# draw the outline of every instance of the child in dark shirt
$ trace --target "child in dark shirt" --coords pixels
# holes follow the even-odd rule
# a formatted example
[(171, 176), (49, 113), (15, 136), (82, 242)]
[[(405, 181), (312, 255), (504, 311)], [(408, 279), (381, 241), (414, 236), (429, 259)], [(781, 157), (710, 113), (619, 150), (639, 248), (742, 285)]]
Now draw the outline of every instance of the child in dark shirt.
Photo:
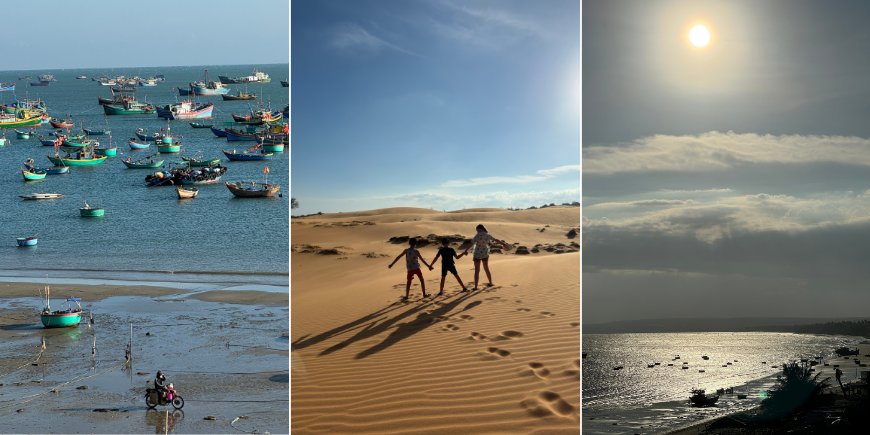
[(448, 272), (452, 273), (462, 287), (462, 291), (467, 291), (467, 289), (459, 277), (454, 263), (454, 259), (458, 259), (466, 254), (457, 255), (454, 249), (449, 247), (450, 240), (446, 237), (441, 239), (442, 245), (436, 256), (431, 263), (433, 266), (439, 257), (439, 255), (442, 259), (442, 276), (440, 284), (440, 290), (438, 295), (442, 295), (445, 281)]

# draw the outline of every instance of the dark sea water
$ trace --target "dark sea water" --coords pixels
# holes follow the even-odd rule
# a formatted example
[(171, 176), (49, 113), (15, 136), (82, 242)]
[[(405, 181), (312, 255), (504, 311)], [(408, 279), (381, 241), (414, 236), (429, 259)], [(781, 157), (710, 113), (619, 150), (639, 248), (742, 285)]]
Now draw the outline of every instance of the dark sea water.
[[(791, 361), (821, 356), (823, 361), (836, 356), (832, 351), (838, 347), (857, 344), (849, 337), (842, 337), (776, 333), (652, 333), (648, 334), (583, 334), (583, 350), (588, 356), (582, 360), (582, 395), (583, 433), (606, 434), (663, 433), (698, 421), (752, 408), (758, 405), (775, 383), (775, 378), (782, 370), (771, 367)], [(736, 395), (722, 395), (714, 408), (693, 408), (687, 403), (691, 388), (702, 388), (713, 394), (717, 388), (735, 387), (735, 391), (749, 396), (741, 401)], [(833, 367), (825, 367), (817, 366), (823, 377), (832, 375)], [(846, 370), (844, 374), (844, 382), (856, 377), (857, 373)], [(656, 362), (661, 363), (651, 368), (646, 366)], [(689, 369), (680, 368), (687, 361)], [(612, 369), (620, 365), (625, 368), (618, 370)]]
[[(144, 179), (153, 169), (128, 169), (118, 160), (156, 155), (156, 149), (131, 150), (126, 142), (139, 127), (155, 131), (168, 126), (165, 120), (154, 115), (105, 116), (97, 97), (111, 97), (110, 89), (89, 79), (103, 74), (148, 77), (163, 74), (167, 80), (154, 87), (139, 87), (135, 98), (159, 104), (181, 100), (176, 89), (202, 78), (205, 68), (216, 82), (219, 75), (240, 76), (250, 74), (255, 67), (271, 76), (272, 83), (247, 86), (247, 91), (259, 94), (258, 101), (223, 101), (220, 96), (196, 97), (215, 104), (213, 119), (217, 122), (232, 121), (231, 113), (247, 113), (250, 104), (261, 102), (275, 110), (282, 110), (289, 102), (289, 91), (279, 83), (289, 78), (288, 64), (272, 65), (252, 65), (10, 71), (0, 71), (0, 83), (17, 83), (15, 92), (0, 92), (0, 104), (13, 102), (15, 98), (44, 100), (53, 119), (71, 114), (78, 125), (83, 120), (85, 127), (109, 126), (112, 131), (111, 145), (118, 147), (118, 156), (92, 167), (72, 167), (69, 174), (47, 176), (45, 180), (25, 182), (20, 171), (25, 160), (32, 157), (38, 166), (52, 166), (46, 157), (54, 148), (42, 146), (35, 135), (29, 139), (16, 139), (13, 129), (6, 130), (7, 144), (0, 152), (0, 276), (98, 277), (142, 281), (194, 281), (286, 285), (289, 281), (289, 147), (269, 161), (229, 162), (220, 150), (246, 149), (256, 142), (231, 142), (215, 136), (209, 129), (194, 129), (185, 121), (173, 121), (170, 126), (173, 134), (182, 137), (182, 153), (159, 155), (168, 164), (200, 152), (206, 158), (220, 157), (228, 171), (221, 181), (263, 180), (264, 166), (269, 168), (268, 182), (280, 185), (284, 198), (236, 199), (222, 183), (199, 186), (199, 198), (179, 202), (173, 187), (145, 187)], [(82, 201), (107, 209), (106, 217), (86, 219), (78, 216)], [(62, 193), (65, 199), (27, 202), (17, 196), (36, 192)], [(33, 87), (17, 77), (31, 75), (35, 83), (39, 74), (53, 74), (57, 80), (46, 87)], [(38, 234), (39, 243), (33, 248), (17, 248), (15, 238)], [(45, 136), (54, 130), (48, 123), (36, 130)], [(98, 137), (102, 145), (109, 141), (108, 136)], [(86, 75), (88, 79), (75, 80), (75, 76)], [(237, 85), (228, 85), (234, 95)]]

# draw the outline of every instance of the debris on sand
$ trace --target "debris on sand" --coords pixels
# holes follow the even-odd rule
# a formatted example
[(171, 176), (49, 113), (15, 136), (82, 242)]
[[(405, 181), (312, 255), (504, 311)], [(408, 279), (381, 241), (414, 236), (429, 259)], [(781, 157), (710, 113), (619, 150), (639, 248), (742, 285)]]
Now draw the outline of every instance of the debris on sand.
[(88, 388), (88, 386), (87, 385), (84, 385), (76, 387), (77, 390), (87, 390)]
[(207, 416), (203, 418), (205, 419), (203, 420), (213, 421), (217, 420), (215, 416)]

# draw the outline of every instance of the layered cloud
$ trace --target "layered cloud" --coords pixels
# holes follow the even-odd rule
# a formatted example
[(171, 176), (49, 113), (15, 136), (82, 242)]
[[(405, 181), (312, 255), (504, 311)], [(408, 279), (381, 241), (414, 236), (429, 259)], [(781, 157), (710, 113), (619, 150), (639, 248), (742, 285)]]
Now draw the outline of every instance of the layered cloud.
[(487, 177), (458, 180), (451, 180), (442, 184), (442, 187), (465, 187), (496, 184), (506, 184), (529, 183), (542, 181), (572, 172), (579, 172), (581, 169), (581, 165), (568, 165), (550, 169), (537, 171), (535, 175), (521, 175), (509, 177), (500, 176), (496, 177)]
[(329, 45), (336, 49), (351, 52), (359, 52), (376, 53), (385, 49), (392, 50), (411, 55), (418, 56), (417, 54), (393, 44), (373, 35), (368, 31), (362, 27), (354, 23), (344, 23), (333, 28), (329, 38)]

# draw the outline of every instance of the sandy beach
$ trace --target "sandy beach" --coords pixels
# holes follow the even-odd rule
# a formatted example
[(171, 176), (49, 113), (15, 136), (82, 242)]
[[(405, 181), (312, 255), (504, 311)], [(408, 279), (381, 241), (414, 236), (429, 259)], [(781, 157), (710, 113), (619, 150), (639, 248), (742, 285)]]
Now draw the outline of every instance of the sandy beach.
[[(57, 309), (66, 297), (82, 297), (84, 310), (94, 312), (93, 326), (84, 321), (76, 328), (43, 329), (39, 319), (40, 300), (35, 283), (0, 282), (0, 379), (0, 413), (6, 433), (163, 433), (165, 429), (177, 433), (238, 433), (242, 431), (286, 433), (289, 425), (288, 400), (289, 377), (287, 367), (289, 348), (287, 292), (212, 290), (204, 291), (145, 285), (51, 285), (52, 308)], [(163, 371), (186, 402), (181, 410), (160, 406), (149, 411), (143, 398), (146, 385), (159, 369)], [(132, 362), (127, 364), (124, 357), (133, 324)]]
[[(536, 210), (477, 209), (447, 212), (413, 208), (397, 208), (351, 213), (326, 214), (292, 220), (291, 275), (292, 284), (291, 305), (291, 426), (293, 433), (579, 433), (580, 390), (579, 385), (579, 331), (580, 297), (579, 208), (553, 207)], [(407, 276), (403, 259), (391, 269), (386, 268), (408, 245), (408, 237), (419, 236), (423, 241), (418, 248), (428, 263), (435, 257), (442, 236), (452, 237), (451, 247), (462, 253), (464, 240), (473, 237), (476, 224), (484, 224), (491, 235), (512, 245), (512, 249), (492, 253), (490, 263), (494, 286), (487, 287), (483, 270), (478, 291), (463, 292), (453, 276), (448, 274), (443, 296), (423, 298), (419, 283), (412, 285), (409, 301), (403, 301)], [(422, 267), (427, 293), (437, 294), (441, 275), (440, 260), (432, 271)], [(467, 256), (455, 262), (461, 280), (473, 288), (473, 262)]]

